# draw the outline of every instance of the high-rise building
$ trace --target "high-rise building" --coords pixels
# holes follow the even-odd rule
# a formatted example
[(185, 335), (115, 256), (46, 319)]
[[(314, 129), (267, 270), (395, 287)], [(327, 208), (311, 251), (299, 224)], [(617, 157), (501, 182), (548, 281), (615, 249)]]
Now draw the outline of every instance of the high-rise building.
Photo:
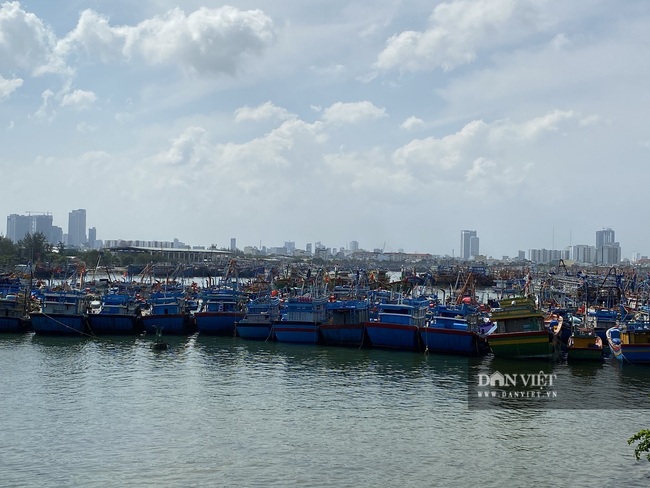
[(7, 217), (7, 230), (6, 237), (14, 243), (16, 243), (24, 238), (27, 234), (31, 232), (31, 217), (17, 214), (12, 214)]
[(230, 251), (234, 251), (233, 252), (237, 250), (236, 242), (236, 238), (231, 238), (230, 241)]
[(79, 248), (87, 243), (86, 232), (86, 209), (77, 209), (79, 210), (74, 210), (69, 213), (68, 226), (68, 241), (67, 246), (72, 247)]
[(24, 238), (28, 234), (42, 233), (50, 244), (56, 245), (60, 240), (60, 228), (52, 225), (53, 219), (52, 215), (48, 213), (42, 214), (22, 215), (12, 214), (7, 217), (7, 232), (6, 237), (16, 243)]
[(91, 249), (96, 249), (96, 227), (92, 227), (88, 229), (88, 247)]
[(610, 227), (596, 232), (596, 263), (603, 264), (619, 264), (621, 257), (621, 253), (620, 244), (615, 241), (615, 232)]
[(596, 232), (596, 248), (599, 248), (605, 245), (610, 245), (615, 243), (615, 231), (610, 228), (608, 228)]
[(359, 250), (359, 245), (358, 241), (354, 240), (352, 241), (351, 241), (349, 245), (349, 249), (351, 252), (355, 252)]
[(479, 239), (477, 236), (477, 231), (473, 230), (461, 230), (460, 257), (462, 259), (469, 259), (479, 254)]

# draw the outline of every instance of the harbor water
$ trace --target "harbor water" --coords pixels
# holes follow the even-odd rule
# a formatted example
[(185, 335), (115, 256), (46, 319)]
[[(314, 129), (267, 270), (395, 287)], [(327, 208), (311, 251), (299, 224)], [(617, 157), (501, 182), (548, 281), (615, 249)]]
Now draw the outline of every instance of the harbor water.
[[(472, 408), (468, 402), (468, 383), (476, 370), (518, 370), (522, 363), (492, 363), (492, 357), (472, 358), (403, 352), (250, 342), (237, 338), (201, 337), (167, 337), (168, 350), (152, 350), (152, 337), (94, 338), (52, 338), (30, 334), (0, 336), (0, 413), (0, 485), (4, 487), (208, 486), (277, 487), (558, 486), (577, 487), (650, 486), (650, 461), (636, 459), (626, 440), (640, 429), (649, 428), (650, 367), (622, 365), (609, 358), (603, 364), (532, 364), (531, 371), (547, 368), (557, 375), (559, 394), (585, 401), (558, 408), (506, 402), (486, 408)], [(622, 394), (623, 403), (610, 400)]]

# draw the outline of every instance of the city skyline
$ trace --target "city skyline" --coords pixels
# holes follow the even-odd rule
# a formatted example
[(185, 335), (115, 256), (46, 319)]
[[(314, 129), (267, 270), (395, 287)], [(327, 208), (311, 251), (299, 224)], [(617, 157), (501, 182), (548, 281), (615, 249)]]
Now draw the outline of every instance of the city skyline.
[[(239, 250), (248, 248), (260, 250), (285, 248), (290, 255), (298, 249), (311, 255), (313, 243), (315, 249), (329, 249), (333, 250), (385, 252), (385, 245), (381, 248), (375, 247), (365, 248), (356, 240), (352, 240), (345, 246), (325, 244), (318, 240), (304, 243), (304, 247), (297, 246), (295, 241), (284, 241), (283, 245), (245, 243), (240, 249), (237, 245), (237, 237), (229, 237), (227, 245), (196, 243), (186, 243), (177, 237), (162, 240), (113, 238), (105, 239), (97, 239), (97, 230), (95, 226), (86, 228), (86, 209), (78, 209), (68, 212), (68, 233), (63, 233), (61, 228), (53, 225), (54, 217), (50, 212), (43, 213), (27, 212), (27, 215), (11, 214), (7, 216), (7, 227), (6, 236), (15, 243), (28, 233), (40, 232), (44, 234), (50, 243), (54, 245), (61, 243), (73, 247), (87, 247), (93, 249), (117, 246), (121, 242), (129, 242), (136, 246), (155, 247), (206, 248), (214, 246), (221, 249)], [(512, 258), (519, 259), (523, 257), (534, 262), (545, 262), (562, 259), (605, 264), (616, 264), (624, 259), (621, 252), (620, 243), (616, 241), (614, 229), (608, 227), (595, 231), (595, 245), (585, 244), (577, 244), (559, 249), (549, 249), (541, 247), (518, 250), (511, 254), (496, 256), (480, 254), (477, 230), (460, 230), (460, 252), (457, 257), (464, 260)], [(401, 248), (394, 252), (413, 254), (425, 254), (456, 257), (455, 253), (448, 254), (429, 251), (414, 251)], [(627, 259), (633, 262), (646, 256), (637, 253)]]

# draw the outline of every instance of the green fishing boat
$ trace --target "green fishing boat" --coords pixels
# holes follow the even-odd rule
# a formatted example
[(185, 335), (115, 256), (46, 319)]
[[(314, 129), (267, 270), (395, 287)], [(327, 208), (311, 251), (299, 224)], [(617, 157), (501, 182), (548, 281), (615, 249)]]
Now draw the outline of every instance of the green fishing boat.
[(535, 358), (552, 358), (560, 348), (556, 333), (548, 330), (544, 323), (544, 315), (536, 305), (534, 299), (528, 296), (507, 298), (499, 301), (499, 308), (492, 311), (490, 320), (497, 326), (488, 337), (488, 343), (495, 357), (522, 359)]

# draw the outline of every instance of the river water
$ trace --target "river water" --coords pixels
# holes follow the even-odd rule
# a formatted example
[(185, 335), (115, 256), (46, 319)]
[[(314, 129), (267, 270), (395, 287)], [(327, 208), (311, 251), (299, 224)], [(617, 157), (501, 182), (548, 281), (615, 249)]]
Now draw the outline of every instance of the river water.
[[(478, 359), (440, 355), (249, 342), (236, 338), (199, 337), (167, 338), (171, 346), (165, 351), (152, 351), (150, 337), (87, 339), (42, 337), (29, 334), (0, 336), (0, 485), (4, 487), (213, 486), (308, 487), (527, 486), (614, 487), (650, 486), (650, 461), (636, 461), (626, 440), (641, 428), (650, 428), (647, 405), (650, 388), (650, 368), (620, 365), (611, 359), (596, 365), (497, 363), (490, 356)], [(485, 408), (473, 408), (468, 401), (468, 383), (478, 370), (522, 371), (546, 371), (556, 374), (558, 393), (579, 402), (540, 406), (504, 401)]]

